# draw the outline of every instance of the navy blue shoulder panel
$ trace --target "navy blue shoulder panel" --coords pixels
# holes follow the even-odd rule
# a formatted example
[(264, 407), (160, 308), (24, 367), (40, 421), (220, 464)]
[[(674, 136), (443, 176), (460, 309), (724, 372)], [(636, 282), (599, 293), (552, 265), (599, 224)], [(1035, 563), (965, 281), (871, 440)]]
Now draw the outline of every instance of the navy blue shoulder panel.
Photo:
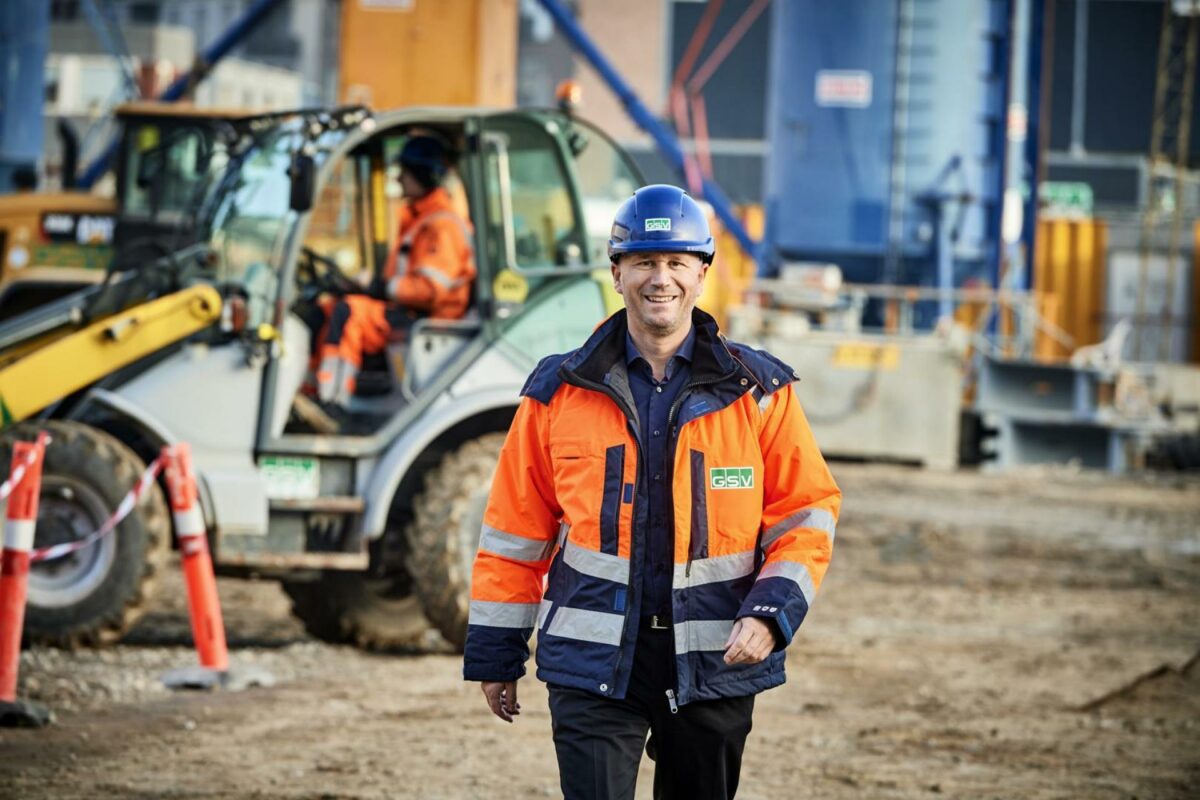
[(575, 351), (564, 354), (556, 354), (544, 357), (537, 365), (528, 378), (520, 393), (522, 397), (527, 396), (547, 405), (562, 383), (562, 379), (559, 375), (559, 369), (563, 362), (573, 355)]
[(753, 375), (768, 395), (799, 379), (793, 368), (767, 351), (755, 349), (746, 345), (725, 339), (725, 345), (734, 357), (738, 359)]

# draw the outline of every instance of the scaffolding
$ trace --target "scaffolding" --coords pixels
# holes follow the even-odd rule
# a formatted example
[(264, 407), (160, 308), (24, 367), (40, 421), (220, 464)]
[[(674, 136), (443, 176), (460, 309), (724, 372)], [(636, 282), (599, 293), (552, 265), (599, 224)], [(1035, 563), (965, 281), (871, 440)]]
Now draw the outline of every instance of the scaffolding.
[(1133, 349), (1134, 359), (1142, 359), (1145, 333), (1150, 321), (1147, 311), (1147, 288), (1155, 236), (1164, 224), (1169, 225), (1166, 265), (1167, 274), (1155, 353), (1159, 361), (1168, 360), (1174, 328), (1187, 320), (1176, 320), (1172, 310), (1184, 222), (1184, 190), (1188, 177), (1188, 164), (1196, 57), (1197, 16), (1200, 12), (1200, 0), (1174, 0), (1164, 5), (1157, 63), (1155, 99), (1151, 133), (1148, 198), (1143, 214), (1139, 247), (1139, 267)]

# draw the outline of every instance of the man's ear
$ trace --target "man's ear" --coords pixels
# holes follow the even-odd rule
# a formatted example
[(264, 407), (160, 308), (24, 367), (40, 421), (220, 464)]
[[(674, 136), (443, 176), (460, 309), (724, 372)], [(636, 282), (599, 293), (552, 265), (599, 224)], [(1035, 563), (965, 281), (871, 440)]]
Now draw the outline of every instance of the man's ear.
[(619, 256), (611, 261), (611, 272), (613, 280), (614, 288), (618, 293), (621, 292), (621, 275), (620, 258)]

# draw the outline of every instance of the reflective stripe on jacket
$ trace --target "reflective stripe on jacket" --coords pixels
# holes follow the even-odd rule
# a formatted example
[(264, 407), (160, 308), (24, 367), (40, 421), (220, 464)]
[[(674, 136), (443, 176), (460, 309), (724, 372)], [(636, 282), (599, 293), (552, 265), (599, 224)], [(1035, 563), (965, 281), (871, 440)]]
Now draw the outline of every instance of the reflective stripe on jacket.
[(428, 313), (431, 318), (457, 319), (462, 317), (469, 304), (470, 284), (477, 277), (470, 227), (454, 209), (450, 196), (444, 188), (437, 188), (425, 196), (403, 206), (400, 213), (399, 237), (385, 264), (384, 275), (389, 281), (389, 293), (395, 301), (407, 307)]
[[(638, 623), (646, 509), (635, 507), (635, 485), (641, 479), (638, 428), (624, 361), (625, 311), (607, 320), (577, 352), (544, 359), (530, 377), (501, 454), (486, 512), (473, 574), (464, 674), (468, 680), (510, 681), (523, 675), (531, 630), (538, 627), (537, 674), (543, 680), (617, 698), (625, 695)], [(693, 319), (697, 331), (691, 379), (672, 410), (674, 540), (673, 617), (678, 702), (751, 694), (784, 682), (782, 646), (761, 664), (726, 666), (723, 661), (724, 644), (737, 617), (754, 616), (774, 620), (787, 646), (805, 617), (829, 564), (841, 495), (819, 451), (791, 385), (794, 372), (768, 354), (722, 339), (711, 316), (696, 310)]]

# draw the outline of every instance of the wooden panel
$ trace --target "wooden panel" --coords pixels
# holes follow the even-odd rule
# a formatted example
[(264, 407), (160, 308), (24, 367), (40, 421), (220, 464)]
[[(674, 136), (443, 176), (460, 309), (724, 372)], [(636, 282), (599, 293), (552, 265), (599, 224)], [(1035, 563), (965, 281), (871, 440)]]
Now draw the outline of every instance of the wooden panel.
[(342, 3), (342, 29), (339, 70), (339, 96), (344, 103), (366, 103), (377, 110), (416, 105), (478, 105), (509, 106), (515, 101), (517, 22), (516, 0), (416, 0), (392, 5), (346, 0)]

